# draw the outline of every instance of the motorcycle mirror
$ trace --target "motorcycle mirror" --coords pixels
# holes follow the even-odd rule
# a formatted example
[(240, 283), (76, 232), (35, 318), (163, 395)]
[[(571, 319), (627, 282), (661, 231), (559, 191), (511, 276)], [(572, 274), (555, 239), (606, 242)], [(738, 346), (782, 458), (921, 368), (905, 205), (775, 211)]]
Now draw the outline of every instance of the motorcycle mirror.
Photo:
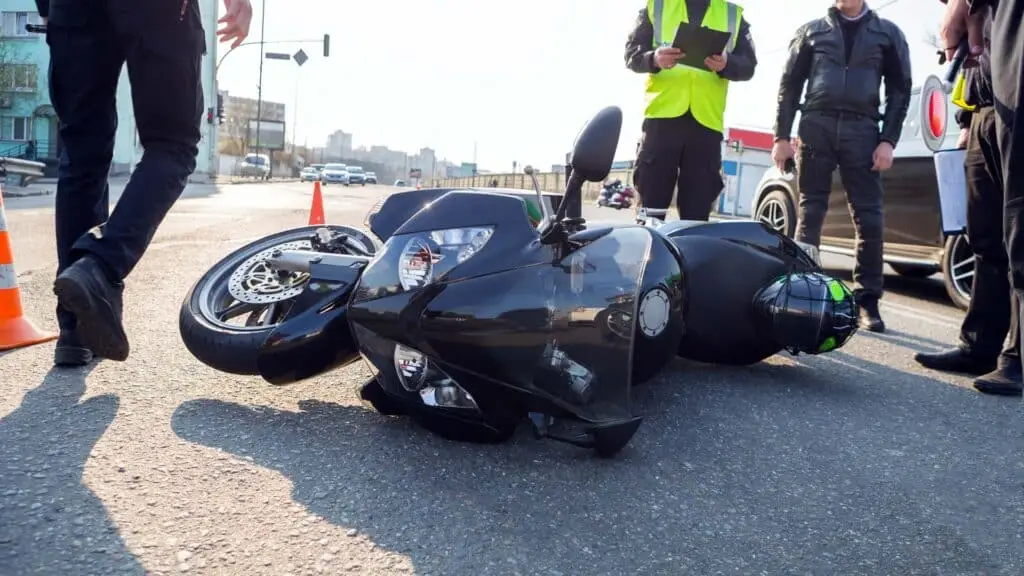
[(575, 142), (570, 160), (570, 165), (574, 174), (589, 182), (603, 182), (610, 172), (619, 141), (623, 117), (621, 109), (616, 106), (609, 106), (598, 112), (582, 129)]
[(523, 172), (531, 178), (532, 185), (536, 195), (542, 211), (545, 223), (548, 223), (552, 220), (553, 216), (544, 200), (544, 197), (538, 180), (536, 171), (530, 164), (524, 167)]

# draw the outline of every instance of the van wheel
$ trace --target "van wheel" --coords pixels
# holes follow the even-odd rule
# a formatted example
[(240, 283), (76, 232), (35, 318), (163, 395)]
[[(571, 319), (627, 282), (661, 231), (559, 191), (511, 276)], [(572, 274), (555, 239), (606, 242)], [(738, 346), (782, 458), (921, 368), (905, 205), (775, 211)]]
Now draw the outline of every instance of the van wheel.
[(792, 238), (795, 234), (796, 222), (796, 212), (793, 202), (787, 193), (782, 190), (775, 189), (766, 194), (757, 207), (755, 218), (788, 237)]
[(945, 242), (942, 260), (942, 272), (944, 285), (950, 298), (958, 308), (966, 310), (970, 304), (974, 270), (975, 257), (965, 234), (950, 235)]

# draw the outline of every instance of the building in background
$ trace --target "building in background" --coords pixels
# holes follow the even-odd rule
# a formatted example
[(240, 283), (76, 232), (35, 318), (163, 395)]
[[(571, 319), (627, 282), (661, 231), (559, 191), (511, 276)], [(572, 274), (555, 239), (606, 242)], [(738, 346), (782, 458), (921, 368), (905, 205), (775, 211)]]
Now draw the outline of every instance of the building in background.
[(30, 33), (25, 30), (26, 24), (42, 24), (33, 0), (4, 0), (0, 16), (0, 156), (23, 157), (45, 162), (47, 166), (47, 176), (55, 176), (57, 160), (61, 149), (56, 116), (49, 97), (48, 76), (49, 52), (43, 35)]
[[(250, 129), (250, 122), (259, 119), (274, 122), (285, 122), (287, 115), (286, 105), (282, 103), (237, 96), (232, 96), (228, 91), (221, 91), (220, 95), (224, 111), (224, 119), (218, 128), (221, 151), (227, 154), (236, 155), (244, 154), (246, 150), (246, 143)], [(257, 114), (258, 105), (261, 110), (261, 114)]]
[(327, 137), (326, 154), (329, 156), (341, 159), (346, 158), (353, 158), (352, 139), (352, 134), (337, 130)]

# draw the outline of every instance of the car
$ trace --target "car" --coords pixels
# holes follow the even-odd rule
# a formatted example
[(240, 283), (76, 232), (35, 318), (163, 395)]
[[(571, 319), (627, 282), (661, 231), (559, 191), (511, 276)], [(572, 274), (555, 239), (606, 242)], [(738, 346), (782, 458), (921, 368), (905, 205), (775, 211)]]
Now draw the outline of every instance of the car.
[(404, 187), (408, 186), (408, 185), (405, 180), (398, 179), (400, 180), (395, 180), (394, 185), (396, 187)]
[(349, 174), (349, 184), (353, 185), (357, 184), (365, 186), (365, 174), (362, 168), (358, 166), (348, 166), (347, 170)]
[(314, 168), (318, 174), (323, 171), (324, 165), (325, 164), (312, 164), (308, 167)]
[(303, 168), (300, 172), (300, 182), (311, 182), (315, 181), (320, 180), (320, 176), (319, 171), (315, 168), (311, 166), (308, 166)]
[(246, 155), (238, 167), (238, 171), (239, 175), (245, 178), (256, 178), (262, 180), (268, 180), (270, 177), (270, 159), (268, 155), (251, 153)]
[[(898, 274), (905, 277), (926, 278), (940, 272), (948, 295), (957, 308), (966, 309), (970, 302), (973, 273), (973, 255), (964, 229), (944, 230), (942, 205), (933, 154), (925, 144), (922, 130), (929, 130), (934, 137), (945, 132), (944, 148), (952, 148), (959, 135), (954, 106), (945, 106), (945, 118), (934, 117), (942, 106), (930, 100), (942, 97), (942, 90), (929, 95), (929, 101), (922, 112), (921, 88), (914, 88), (900, 142), (896, 148), (892, 168), (883, 174), (885, 226), (884, 235), (884, 261)], [(755, 189), (752, 217), (789, 236), (794, 237), (798, 215), (799, 191), (796, 174), (782, 174), (776, 167), (770, 167)], [(821, 252), (854, 256), (856, 247), (855, 230), (846, 202), (845, 192), (837, 170), (833, 177), (829, 209), (822, 229)], [(946, 97), (952, 88), (945, 85)]]
[(348, 186), (350, 182), (350, 176), (346, 164), (334, 163), (327, 163), (321, 173), (321, 179), (324, 184), (336, 183)]
[(377, 184), (377, 175), (373, 172), (366, 172), (365, 175), (364, 182), (368, 184)]

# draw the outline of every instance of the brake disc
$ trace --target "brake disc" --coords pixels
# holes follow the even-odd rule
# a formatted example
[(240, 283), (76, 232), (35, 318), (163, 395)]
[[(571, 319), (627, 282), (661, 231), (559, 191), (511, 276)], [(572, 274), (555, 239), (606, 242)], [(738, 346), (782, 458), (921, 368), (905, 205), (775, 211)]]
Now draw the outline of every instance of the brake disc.
[(228, 282), (229, 292), (234, 299), (247, 304), (271, 304), (291, 299), (301, 294), (309, 274), (294, 272), (286, 272), (275, 269), (269, 261), (275, 252), (286, 250), (311, 250), (312, 246), (310, 240), (300, 240), (280, 244), (266, 249), (252, 256), (239, 265), (231, 275)]

